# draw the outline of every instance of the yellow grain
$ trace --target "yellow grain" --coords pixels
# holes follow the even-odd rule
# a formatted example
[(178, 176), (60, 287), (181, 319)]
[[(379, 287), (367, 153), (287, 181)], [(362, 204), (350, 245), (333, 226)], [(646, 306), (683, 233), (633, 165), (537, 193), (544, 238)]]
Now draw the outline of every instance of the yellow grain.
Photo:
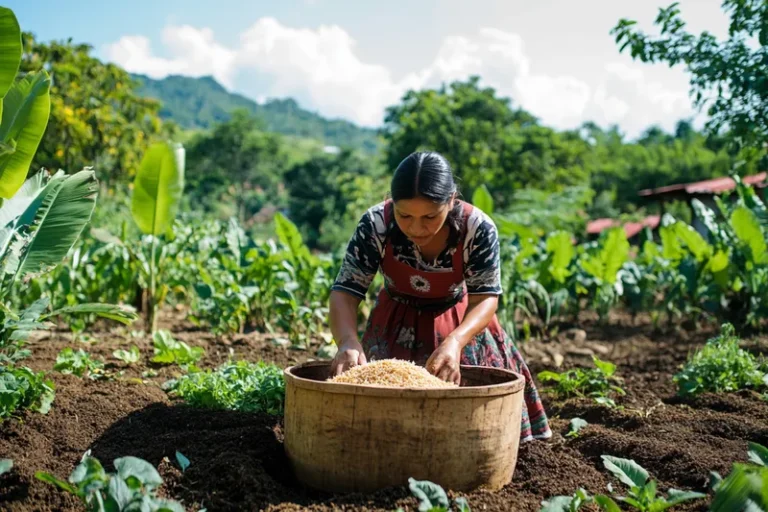
[(458, 387), (453, 383), (446, 382), (431, 374), (424, 368), (409, 361), (392, 359), (385, 359), (370, 362), (366, 365), (356, 366), (339, 375), (329, 379), (330, 382), (363, 385), (374, 385), (401, 388), (443, 388)]

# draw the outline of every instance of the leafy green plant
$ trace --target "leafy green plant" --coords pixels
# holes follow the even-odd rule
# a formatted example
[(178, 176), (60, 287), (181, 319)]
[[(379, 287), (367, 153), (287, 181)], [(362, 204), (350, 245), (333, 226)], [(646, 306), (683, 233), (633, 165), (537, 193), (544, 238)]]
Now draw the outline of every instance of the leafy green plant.
[(282, 413), (285, 395), (285, 385), (281, 368), (275, 365), (262, 362), (254, 363), (239, 361), (224, 364), (215, 370), (196, 371), (165, 383), (164, 388), (171, 396), (180, 398), (192, 405), (198, 407), (235, 410), (250, 412), (264, 412), (275, 415)]
[(0, 419), (5, 419), (13, 416), (20, 410), (26, 409), (43, 414), (48, 414), (55, 396), (55, 386), (52, 380), (46, 378), (45, 372), (34, 372), (31, 368), (0, 365)]
[(575, 492), (573, 496), (557, 496), (550, 499), (542, 501), (542, 507), (539, 512), (576, 512), (580, 510), (582, 506), (594, 503), (594, 499), (584, 489), (580, 489)]
[(75, 350), (69, 347), (62, 350), (57, 356), (56, 362), (54, 366), (54, 370), (66, 374), (72, 374), (80, 377), (87, 376), (91, 378), (96, 378), (100, 375), (98, 371), (104, 369), (104, 363), (98, 360), (92, 359), (90, 355), (81, 349)]
[(173, 145), (163, 142), (158, 142), (149, 147), (143, 158), (135, 178), (131, 209), (134, 221), (142, 232), (151, 237), (149, 258), (142, 267), (149, 279), (149, 302), (147, 312), (147, 325), (152, 334), (156, 329), (156, 317), (159, 306), (164, 302), (167, 287), (162, 287), (158, 291), (156, 280), (158, 271), (157, 244), (159, 237), (170, 233), (183, 190), (184, 176), (184, 148), (179, 144)]
[(735, 334), (734, 327), (730, 324), (723, 324), (719, 335), (711, 339), (688, 360), (680, 371), (672, 378), (678, 386), (678, 394), (683, 395), (695, 395), (702, 392), (730, 392), (748, 388), (758, 388), (768, 386), (768, 364), (759, 362), (754, 356), (739, 346), (739, 339)]
[(750, 511), (759, 511), (768, 509), (768, 448), (757, 443), (749, 442), (748, 458), (751, 464), (736, 463), (728, 476), (724, 480), (718, 473), (713, 473), (715, 495), (711, 507), (711, 512)]
[(56, 486), (78, 497), (85, 506), (88, 512), (129, 512), (133, 511), (162, 512), (185, 512), (184, 507), (178, 502), (158, 497), (157, 490), (164, 482), (153, 465), (142, 459), (130, 456), (114, 459), (115, 473), (107, 473), (98, 459), (91, 457), (88, 450), (66, 482), (47, 472), (37, 472), (35, 475), (37, 479)]
[[(453, 505), (456, 509), (451, 509), (451, 501), (442, 487), (430, 481), (409, 478), (409, 488), (411, 492), (419, 501), (419, 512), (450, 512), (454, 510), (458, 512), (470, 512), (470, 508), (465, 498), (460, 497), (453, 501)], [(397, 511), (402, 512), (402, 508)]]
[(184, 342), (180, 341), (174, 339), (169, 331), (165, 330), (159, 330), (154, 333), (153, 338), (154, 352), (155, 354), (151, 361), (156, 363), (167, 364), (177, 364), (183, 367), (193, 365), (201, 359), (204, 354), (204, 349), (201, 347), (191, 347)]
[(122, 361), (129, 365), (134, 364), (140, 361), (141, 355), (138, 347), (133, 344), (129, 350), (120, 349), (113, 351), (113, 356), (117, 359)]
[(612, 363), (601, 360), (593, 355), (594, 368), (575, 368), (560, 373), (545, 371), (539, 373), (538, 378), (543, 382), (552, 381), (556, 383), (556, 387), (547, 390), (562, 398), (566, 398), (574, 396), (583, 397), (593, 397), (598, 403), (612, 407), (616, 406), (615, 401), (610, 397), (611, 391), (623, 396), (626, 392), (614, 382), (620, 382), (619, 378), (615, 376), (616, 366)]
[[(655, 480), (650, 480), (648, 472), (638, 464), (632, 460), (603, 455), (602, 457), (604, 465), (615, 477), (629, 488), (627, 497), (618, 497), (619, 501), (624, 502), (635, 510), (646, 512), (659, 512), (689, 500), (705, 498), (705, 494), (694, 492), (688, 492), (675, 489), (669, 489), (666, 498), (657, 494), (657, 484)], [(595, 495), (594, 500), (605, 512), (620, 512), (620, 508), (612, 498), (606, 495)]]
[(565, 436), (573, 438), (578, 437), (580, 431), (588, 425), (587, 421), (581, 418), (576, 417), (576, 418), (571, 419), (569, 426), (570, 426), (569, 431)]

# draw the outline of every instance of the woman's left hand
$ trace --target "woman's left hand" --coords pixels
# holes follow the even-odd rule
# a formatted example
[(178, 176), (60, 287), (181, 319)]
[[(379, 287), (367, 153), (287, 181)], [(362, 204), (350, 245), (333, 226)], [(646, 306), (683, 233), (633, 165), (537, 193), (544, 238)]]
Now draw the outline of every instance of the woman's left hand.
[(426, 364), (426, 368), (430, 373), (447, 382), (452, 382), (459, 385), (461, 380), (460, 367), (460, 361), (461, 345), (459, 341), (455, 336), (451, 335), (443, 340), (429, 358)]

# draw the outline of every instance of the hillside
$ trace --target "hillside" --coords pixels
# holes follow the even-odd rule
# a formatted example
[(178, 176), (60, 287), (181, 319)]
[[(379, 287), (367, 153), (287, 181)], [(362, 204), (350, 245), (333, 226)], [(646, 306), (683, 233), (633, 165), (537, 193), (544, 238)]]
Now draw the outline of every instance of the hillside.
[(211, 76), (196, 78), (173, 75), (161, 80), (155, 80), (143, 75), (133, 75), (142, 85), (138, 92), (144, 96), (158, 98), (163, 104), (160, 117), (172, 120), (187, 129), (205, 129), (228, 119), (231, 112), (239, 108), (245, 109), (261, 117), (269, 130), (284, 134), (319, 139), (330, 145), (356, 147), (372, 153), (379, 147), (375, 131), (359, 127), (348, 121), (327, 119), (315, 113), (302, 109), (294, 99), (278, 99), (270, 100), (262, 105), (244, 96), (229, 92)]

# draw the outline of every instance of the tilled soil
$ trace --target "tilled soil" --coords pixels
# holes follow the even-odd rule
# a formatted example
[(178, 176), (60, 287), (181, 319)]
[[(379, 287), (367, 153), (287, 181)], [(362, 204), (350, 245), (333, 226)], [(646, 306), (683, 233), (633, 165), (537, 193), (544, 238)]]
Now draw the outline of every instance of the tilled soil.
[[(0, 458), (14, 459), (13, 471), (0, 477), (0, 511), (75, 511), (83, 509), (71, 496), (34, 478), (35, 471), (48, 471), (65, 480), (88, 449), (110, 470), (112, 459), (128, 455), (140, 457), (157, 466), (166, 482), (161, 493), (182, 502), (190, 511), (281, 510), (416, 510), (418, 504), (405, 486), (367, 495), (331, 496), (303, 489), (292, 477), (282, 447), (281, 418), (256, 414), (195, 409), (169, 400), (159, 385), (178, 374), (178, 368), (151, 365), (151, 342), (115, 331), (90, 334), (99, 342), (87, 347), (63, 333), (48, 334), (30, 344), (33, 355), (26, 363), (35, 370), (51, 370), (58, 351), (67, 346), (85, 349), (115, 364), (111, 371), (125, 371), (117, 380), (94, 381), (51, 372), (58, 391), (49, 415), (30, 413), (0, 425)], [(605, 493), (610, 482), (617, 491), (623, 488), (602, 466), (601, 454), (633, 459), (648, 470), (663, 492), (670, 487), (707, 492), (711, 470), (727, 474), (733, 462), (746, 460), (748, 440), (768, 445), (768, 403), (756, 392), (682, 399), (676, 397), (672, 377), (689, 353), (715, 332), (657, 334), (647, 325), (588, 326), (582, 333), (567, 333), (547, 342), (527, 342), (522, 347), (533, 373), (554, 368), (562, 355), (562, 368), (589, 363), (593, 354), (616, 363), (627, 395), (616, 400), (623, 408), (611, 410), (584, 399), (560, 401), (544, 397), (556, 436), (551, 440), (522, 444), (513, 482), (497, 493), (479, 491), (466, 495), (472, 510), (505, 510), (538, 511), (544, 499), (583, 488), (592, 493)], [(283, 366), (307, 360), (313, 354), (277, 347), (266, 335), (252, 334), (219, 341), (207, 333), (187, 329), (173, 334), (178, 338), (207, 349), (203, 366), (216, 366), (229, 358), (271, 361)], [(113, 350), (133, 343), (142, 350), (143, 361), (130, 369), (110, 356)], [(590, 423), (576, 438), (565, 438), (570, 419), (577, 416)], [(175, 461), (176, 450), (191, 460), (191, 466), (182, 474)], [(706, 510), (708, 499), (679, 506), (673, 510)], [(765, 351), (768, 339), (755, 338), (751, 345)], [(141, 376), (146, 369), (156, 370), (157, 376)]]

